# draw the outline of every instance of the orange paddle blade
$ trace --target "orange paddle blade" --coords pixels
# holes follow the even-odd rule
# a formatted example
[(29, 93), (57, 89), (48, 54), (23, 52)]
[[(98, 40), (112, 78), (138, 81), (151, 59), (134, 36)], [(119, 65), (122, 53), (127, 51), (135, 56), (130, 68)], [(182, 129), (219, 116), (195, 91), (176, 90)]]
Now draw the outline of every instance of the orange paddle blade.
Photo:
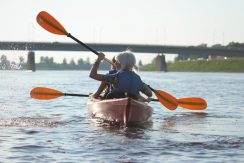
[(190, 97), (188, 98), (184, 98), (178, 99), (179, 106), (192, 110), (204, 110), (207, 106), (207, 104), (205, 100), (201, 98), (195, 97)]
[(164, 106), (170, 110), (175, 110), (177, 108), (178, 104), (178, 102), (176, 98), (169, 94), (161, 90), (154, 90), (154, 92), (158, 99), (160, 103), (164, 105)]
[(37, 19), (38, 24), (48, 31), (55, 34), (62, 35), (68, 35), (68, 33), (65, 29), (55, 18), (45, 11), (41, 11), (37, 16), (36, 21)]
[(64, 93), (60, 92), (60, 91), (48, 88), (42, 87), (37, 87), (33, 89), (32, 89), (30, 93), (30, 96), (33, 98), (41, 100), (48, 100), (57, 98), (64, 95)]

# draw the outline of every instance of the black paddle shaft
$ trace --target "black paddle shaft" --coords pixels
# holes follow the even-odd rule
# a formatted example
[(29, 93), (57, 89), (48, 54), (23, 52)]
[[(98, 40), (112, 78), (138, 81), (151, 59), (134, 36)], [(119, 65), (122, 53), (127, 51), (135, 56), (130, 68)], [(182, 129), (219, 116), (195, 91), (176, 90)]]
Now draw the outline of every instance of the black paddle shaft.
[(83, 46), (97, 55), (99, 55), (99, 53), (95, 50), (90, 47), (76, 38), (69, 33), (67, 36), (68, 37), (72, 38), (72, 39)]
[(68, 93), (64, 93), (64, 96), (72, 96), (85, 97), (89, 97), (89, 95), (83, 94), (74, 94)]

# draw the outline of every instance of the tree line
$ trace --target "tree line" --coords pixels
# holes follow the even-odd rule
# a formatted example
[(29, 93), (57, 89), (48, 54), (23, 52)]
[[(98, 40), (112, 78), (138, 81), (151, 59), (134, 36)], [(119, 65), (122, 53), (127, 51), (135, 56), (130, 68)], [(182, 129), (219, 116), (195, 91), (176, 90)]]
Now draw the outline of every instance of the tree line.
[[(84, 60), (82, 58), (78, 59), (77, 63), (72, 59), (68, 62), (66, 58), (63, 59), (62, 63), (58, 63), (54, 62), (54, 57), (42, 56), (40, 58), (40, 62), (38, 63), (36, 63), (36, 69), (41, 70), (90, 70), (93, 64), (91, 63), (89, 57)], [(6, 55), (2, 55), (1, 57), (0, 64), (0, 70), (14, 70), (27, 69), (27, 63), (22, 56), (20, 57), (18, 62), (10, 61), (8, 60)], [(100, 70), (109, 70), (111, 66), (106, 61), (102, 61), (99, 67)], [(140, 59), (139, 61), (139, 67), (141, 67), (143, 65)]]
[(19, 57), (19, 62), (11, 61), (8, 60), (6, 55), (1, 55), (0, 60), (0, 70), (14, 70), (12, 69), (17, 70), (22, 69), (22, 65), (26, 63), (24, 63), (24, 59), (23, 57)]
[[(36, 68), (42, 70), (89, 70), (91, 68), (92, 64), (91, 65), (90, 61), (88, 57), (85, 61), (81, 58), (77, 61), (77, 64), (72, 58), (69, 63), (65, 57), (62, 62), (63, 63), (58, 63), (54, 62), (54, 61), (53, 57), (47, 57), (49, 56), (43, 57), (44, 56), (40, 57), (40, 63), (38, 63), (36, 64)], [(109, 65), (104, 63), (100, 66), (104, 69), (109, 69)]]
[[(62, 63), (58, 63), (54, 62), (54, 58), (52, 57), (44, 56), (46, 57), (42, 56), (40, 58), (40, 62), (38, 63), (36, 63), (36, 68), (40, 70), (90, 70), (92, 65), (90, 62), (89, 58), (88, 58), (85, 60), (84, 61), (81, 57), (76, 63), (73, 58), (69, 63), (66, 58), (64, 58)], [(19, 57), (19, 61), (17, 62), (8, 60), (6, 55), (1, 55), (0, 60), (0, 70), (11, 70), (27, 69), (27, 64), (24, 59), (23, 57)], [(110, 69), (110, 65), (108, 63), (104, 62), (103, 61), (100, 65), (100, 69), (102, 70), (106, 70)]]

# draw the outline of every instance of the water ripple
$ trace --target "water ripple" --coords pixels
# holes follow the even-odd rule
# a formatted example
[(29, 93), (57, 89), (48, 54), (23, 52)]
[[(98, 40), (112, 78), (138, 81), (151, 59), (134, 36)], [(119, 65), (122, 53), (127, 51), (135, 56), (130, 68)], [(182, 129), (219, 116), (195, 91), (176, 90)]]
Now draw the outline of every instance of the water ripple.
[(44, 127), (56, 127), (60, 125), (64, 125), (67, 123), (62, 121), (57, 121), (53, 119), (45, 117), (20, 117), (18, 118), (14, 118), (7, 120), (0, 120), (0, 127), (29, 127), (33, 126)]

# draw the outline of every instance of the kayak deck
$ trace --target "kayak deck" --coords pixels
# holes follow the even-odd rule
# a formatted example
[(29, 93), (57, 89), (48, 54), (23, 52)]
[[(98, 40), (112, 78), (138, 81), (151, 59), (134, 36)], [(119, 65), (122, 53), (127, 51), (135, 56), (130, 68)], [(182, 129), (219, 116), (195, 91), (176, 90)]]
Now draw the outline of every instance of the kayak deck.
[(151, 116), (152, 114), (153, 108), (146, 104), (146, 103), (135, 100), (131, 98), (122, 98), (118, 99), (109, 99), (105, 100), (95, 99), (90, 99), (87, 104), (88, 108), (88, 111), (91, 116), (96, 118), (100, 118), (104, 120), (118, 123), (122, 125), (127, 126), (131, 124), (134, 124), (146, 122), (151, 120)]

